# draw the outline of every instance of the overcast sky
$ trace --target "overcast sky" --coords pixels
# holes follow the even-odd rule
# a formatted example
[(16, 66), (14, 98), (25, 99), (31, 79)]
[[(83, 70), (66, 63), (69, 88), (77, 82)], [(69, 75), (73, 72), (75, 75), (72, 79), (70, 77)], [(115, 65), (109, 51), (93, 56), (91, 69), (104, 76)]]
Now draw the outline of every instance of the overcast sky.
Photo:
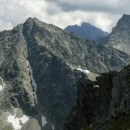
[(66, 27), (67, 25), (80, 24), (83, 22), (87, 22), (100, 28), (106, 31), (110, 32), (112, 28), (116, 25), (116, 23), (123, 14), (130, 14), (130, 7), (129, 9), (130, 4), (130, 0), (0, 0), (0, 30), (5, 30), (10, 29), (18, 24), (22, 23), (29, 17), (36, 17), (40, 20), (45, 22), (54, 24), (62, 28)]

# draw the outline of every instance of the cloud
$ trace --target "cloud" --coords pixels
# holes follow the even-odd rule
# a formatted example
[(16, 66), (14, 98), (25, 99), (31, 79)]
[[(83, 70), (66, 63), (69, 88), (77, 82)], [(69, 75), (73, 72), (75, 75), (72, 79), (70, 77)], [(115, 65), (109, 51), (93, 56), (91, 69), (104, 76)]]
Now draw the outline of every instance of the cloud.
[(108, 12), (116, 13), (120, 14), (118, 13), (123, 13), (124, 11), (126, 12), (130, 12), (129, 5), (128, 3), (130, 3), (129, 0), (121, 1), (123, 0), (103, 0), (105, 1), (97, 0), (76, 0), (72, 1), (68, 0), (48, 0), (46, 1), (52, 2), (56, 4), (62, 8), (62, 10), (67, 11), (73, 11), (77, 10), (88, 11), (94, 11), (105, 12), (109, 13)]
[(5, 30), (6, 29), (8, 30), (14, 27), (13, 26), (11, 23), (12, 22), (8, 22), (0, 20), (0, 30)]
[(0, 11), (1, 9), (0, 16), (0, 30), (9, 29), (10, 29), (18, 24), (22, 23), (29, 17), (36, 17), (41, 20), (48, 23), (54, 24), (62, 28), (66, 27), (68, 25), (77, 24), (81, 24), (81, 22), (88, 22), (106, 31), (110, 31), (113, 26), (115, 26), (116, 23), (123, 13), (130, 13), (129, 4), (130, 4), (129, 0), (121, 1), (123, 0), (107, 0), (103, 1), (99, 0), (76, 0), (72, 1), (68, 0), (39, 0), (33, 1), (35, 0), (0, 0)]
[[(37, 17), (38, 15), (39, 19), (41, 17), (46, 17), (47, 2), (40, 0), (35, 1), (31, 0), (0, 0), (0, 11), (1, 9), (0, 16), (0, 22), (1, 20), (0, 30), (1, 30), (5, 27), (5, 29), (7, 29), (9, 28), (5, 26), (5, 23), (7, 24), (11, 24), (11, 25), (15, 26), (20, 23), (24, 22), (28, 17)], [(2, 21), (3, 23), (3, 28), (2, 25)], [(45, 15), (44, 13), (45, 11)]]

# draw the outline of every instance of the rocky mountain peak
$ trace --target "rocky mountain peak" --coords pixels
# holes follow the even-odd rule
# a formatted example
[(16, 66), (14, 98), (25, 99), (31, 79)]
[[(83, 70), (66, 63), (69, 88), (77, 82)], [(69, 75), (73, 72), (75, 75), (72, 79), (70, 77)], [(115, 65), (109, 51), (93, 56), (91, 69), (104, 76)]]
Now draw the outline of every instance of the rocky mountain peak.
[(29, 17), (25, 22), (25, 23), (28, 22), (39, 22), (37, 21), (41, 22), (38, 18), (34, 17)]
[(88, 27), (86, 26), (91, 27), (89, 26), (95, 27), (89, 23), (85, 22), (84, 22), (80, 25), (83, 27)]
[(34, 17), (35, 18), (29, 17), (24, 23), (23, 25), (26, 27), (30, 27), (26, 29), (32, 28), (34, 24), (37, 25), (44, 23), (42, 22), (36, 18)]
[(112, 33), (111, 32), (107, 39), (107, 42), (106, 42), (108, 46), (112, 46), (112, 47), (122, 51), (130, 55), (130, 15), (128, 15), (124, 14), (118, 22), (116, 26), (113, 28)]
[(122, 28), (126, 29), (130, 28), (130, 15), (128, 15), (124, 14), (119, 21), (118, 20), (117, 27), (124, 29)]
[(80, 25), (82, 26), (75, 25), (71, 25), (65, 28), (65, 30), (70, 31), (68, 32), (72, 32), (77, 35), (83, 38), (91, 40), (96, 40), (102, 37), (104, 37), (108, 35), (108, 33), (103, 31), (100, 29), (94, 26), (89, 23), (85, 22), (84, 22)]

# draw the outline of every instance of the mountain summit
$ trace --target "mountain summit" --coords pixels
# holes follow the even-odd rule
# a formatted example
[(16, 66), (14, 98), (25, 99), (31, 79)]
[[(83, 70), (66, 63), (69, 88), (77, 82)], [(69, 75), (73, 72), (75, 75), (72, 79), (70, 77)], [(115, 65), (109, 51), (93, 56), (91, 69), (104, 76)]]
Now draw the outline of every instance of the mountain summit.
[(72, 32), (78, 35), (83, 38), (92, 40), (96, 40), (100, 38), (104, 37), (108, 35), (108, 33), (103, 31), (100, 29), (96, 27), (91, 25), (92, 24), (86, 23), (82, 23), (81, 26), (76, 25), (72, 25), (65, 28), (65, 30), (70, 31), (68, 32)]
[(126, 29), (130, 28), (130, 15), (128, 15), (124, 14), (120, 20), (118, 21), (117, 26), (119, 28)]
[(117, 25), (113, 28), (112, 33), (108, 36), (107, 41), (106, 43), (108, 43), (106, 44), (112, 47), (122, 51), (130, 55), (130, 15), (125, 15), (127, 14), (123, 15), (121, 19), (118, 21)]

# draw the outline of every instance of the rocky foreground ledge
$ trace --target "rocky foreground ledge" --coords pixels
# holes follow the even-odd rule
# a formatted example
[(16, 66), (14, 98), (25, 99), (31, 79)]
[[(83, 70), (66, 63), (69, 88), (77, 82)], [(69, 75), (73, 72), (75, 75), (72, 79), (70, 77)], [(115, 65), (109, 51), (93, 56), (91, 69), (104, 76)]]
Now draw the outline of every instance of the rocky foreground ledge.
[(96, 81), (93, 81), (83, 78), (77, 83), (78, 89), (78, 94), (77, 105), (73, 107), (71, 111), (70, 116), (68, 119), (68, 121), (65, 125), (65, 130), (116, 130), (128, 130), (129, 127), (130, 129), (130, 115), (129, 117), (130, 109), (130, 65), (128, 66), (127, 66), (122, 70), (120, 72), (112, 71), (108, 73), (105, 73), (100, 76), (96, 78)]

